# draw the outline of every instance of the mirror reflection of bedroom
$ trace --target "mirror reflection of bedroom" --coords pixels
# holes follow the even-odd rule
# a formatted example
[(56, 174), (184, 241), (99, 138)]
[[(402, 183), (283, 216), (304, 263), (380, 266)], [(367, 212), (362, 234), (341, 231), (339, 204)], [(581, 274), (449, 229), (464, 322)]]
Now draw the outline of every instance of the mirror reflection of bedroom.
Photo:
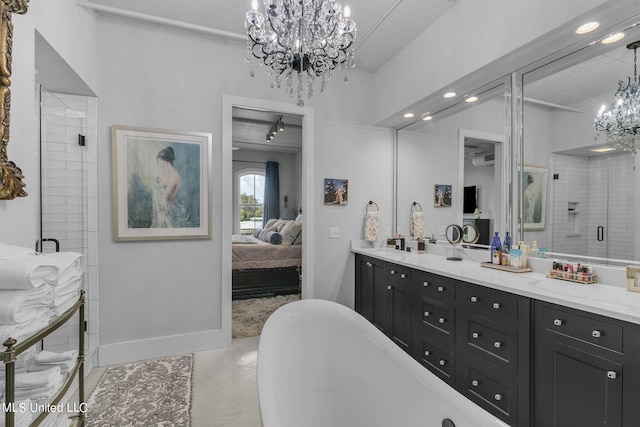
[(232, 134), (233, 158), (232, 251), (232, 338), (241, 338), (259, 335), (263, 325), (270, 314), (283, 304), (300, 299), (301, 291), (302, 257), (302, 116), (287, 115), (276, 112), (234, 107)]

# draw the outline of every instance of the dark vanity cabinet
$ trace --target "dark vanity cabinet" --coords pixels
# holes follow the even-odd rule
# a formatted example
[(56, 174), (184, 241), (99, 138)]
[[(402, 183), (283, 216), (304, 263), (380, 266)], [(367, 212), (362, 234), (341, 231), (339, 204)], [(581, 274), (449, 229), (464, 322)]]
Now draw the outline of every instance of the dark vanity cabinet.
[(513, 427), (640, 427), (640, 325), (622, 321), (465, 282), (356, 254), (356, 310), (373, 323), (424, 366), (468, 398)]
[(375, 325), (403, 349), (409, 353), (411, 352), (412, 327), (411, 322), (411, 279), (412, 269), (402, 267), (372, 258), (361, 256), (356, 256), (356, 310)]
[(640, 426), (640, 357), (640, 325), (633, 324), (544, 302), (536, 302), (534, 312), (534, 362), (533, 371), (535, 380), (533, 405), (534, 411), (534, 425), (541, 427), (588, 426)]

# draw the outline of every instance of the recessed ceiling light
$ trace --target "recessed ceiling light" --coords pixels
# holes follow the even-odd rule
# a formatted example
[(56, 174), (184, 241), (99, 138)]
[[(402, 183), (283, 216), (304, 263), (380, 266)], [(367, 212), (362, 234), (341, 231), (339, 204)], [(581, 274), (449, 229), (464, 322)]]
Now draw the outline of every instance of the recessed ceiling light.
[(448, 92), (443, 95), (443, 97), (448, 99), (450, 98), (454, 98), (457, 94), (454, 92)]
[(405, 115), (404, 113), (404, 118), (413, 118), (414, 116), (414, 114), (412, 113), (406, 113)]
[(466, 101), (464, 102), (471, 103), (478, 101), (478, 98), (476, 96), (472, 96), (470, 97), (464, 100)]
[(421, 119), (424, 121), (429, 121), (433, 119), (433, 117), (429, 115), (425, 116)]
[(609, 36), (602, 40), (603, 45), (604, 44), (608, 44), (616, 42), (624, 38), (625, 34), (620, 32)]
[(576, 34), (585, 34), (590, 32), (598, 28), (600, 24), (599, 23), (599, 22), (592, 21), (584, 24), (577, 28), (575, 31)]
[(590, 151), (598, 153), (603, 153), (607, 152), (614, 151), (617, 149), (613, 147), (602, 147), (604, 148), (591, 149)]

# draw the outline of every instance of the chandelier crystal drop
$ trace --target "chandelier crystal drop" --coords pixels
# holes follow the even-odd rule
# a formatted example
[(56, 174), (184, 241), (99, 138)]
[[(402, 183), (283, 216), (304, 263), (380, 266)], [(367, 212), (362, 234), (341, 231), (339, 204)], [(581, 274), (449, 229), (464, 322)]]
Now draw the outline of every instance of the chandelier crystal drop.
[[(333, 71), (337, 68), (347, 70), (355, 66), (355, 58), (353, 44), (356, 33), (356, 24), (350, 17), (350, 11), (348, 5), (343, 8), (339, 0), (264, 0), (264, 13), (258, 10), (258, 0), (253, 0), (251, 10), (246, 13), (245, 25), (248, 37), (247, 46), (247, 60), (252, 63), (255, 59), (268, 68), (267, 74), (272, 78), (271, 88), (280, 88), (284, 83), (286, 93), (293, 97), (294, 87), (297, 94), (297, 105), (303, 107), (302, 95), (306, 89), (308, 100), (313, 96), (313, 86), (316, 79), (321, 79), (320, 90), (324, 91)], [(303, 78), (306, 74), (306, 85)], [(349, 79), (345, 75), (345, 83)]]
[(633, 49), (634, 53), (634, 73), (633, 78), (629, 77), (627, 82), (621, 81), (618, 82), (618, 88), (615, 94), (615, 99), (608, 108), (604, 104), (600, 109), (597, 116), (594, 121), (594, 125), (596, 130), (604, 133), (608, 144), (616, 146), (624, 151), (628, 151), (635, 155), (640, 148), (640, 82), (637, 75), (637, 48), (640, 47), (640, 41), (627, 45), (627, 49)]

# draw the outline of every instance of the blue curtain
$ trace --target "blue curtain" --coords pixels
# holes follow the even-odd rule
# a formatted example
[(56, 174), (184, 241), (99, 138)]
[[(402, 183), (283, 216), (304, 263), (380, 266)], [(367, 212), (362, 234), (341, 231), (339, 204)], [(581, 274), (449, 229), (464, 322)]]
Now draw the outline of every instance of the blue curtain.
[(280, 218), (279, 201), (279, 181), (278, 162), (266, 162), (264, 198), (263, 227), (270, 218)]

